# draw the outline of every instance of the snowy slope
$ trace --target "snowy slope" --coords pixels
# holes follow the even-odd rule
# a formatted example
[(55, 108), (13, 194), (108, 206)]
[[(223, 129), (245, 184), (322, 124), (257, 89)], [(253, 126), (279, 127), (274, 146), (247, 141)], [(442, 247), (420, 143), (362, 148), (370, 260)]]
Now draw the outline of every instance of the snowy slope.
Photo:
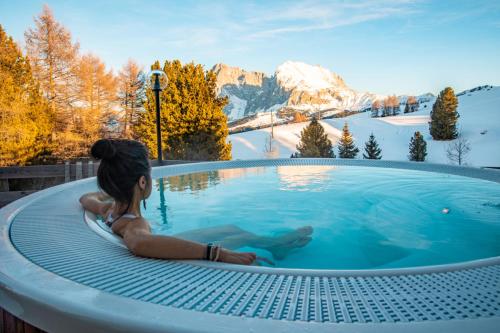
[[(437, 163), (449, 163), (446, 154), (446, 148), (450, 142), (433, 141), (430, 135), (428, 126), (429, 116), (434, 99), (426, 103), (422, 103), (418, 112), (383, 118), (371, 118), (369, 113), (364, 113), (345, 118), (323, 120), (321, 123), (335, 146), (340, 136), (342, 127), (346, 121), (361, 152), (371, 132), (373, 132), (382, 150), (383, 159), (392, 160), (407, 160), (409, 141), (415, 131), (420, 131), (427, 142), (427, 161)], [(459, 101), (458, 111), (460, 116), (458, 125), (471, 146), (471, 151), (465, 160), (467, 164), (473, 166), (500, 166), (500, 87), (466, 92), (458, 97)], [(233, 146), (233, 159), (244, 159), (263, 158), (266, 138), (270, 135), (270, 128), (231, 135), (230, 140)], [(300, 123), (274, 127), (274, 137), (279, 150), (279, 157), (288, 157), (296, 150), (296, 146), (299, 141), (300, 132), (308, 123)], [(362, 158), (362, 154), (358, 154), (358, 158)]]

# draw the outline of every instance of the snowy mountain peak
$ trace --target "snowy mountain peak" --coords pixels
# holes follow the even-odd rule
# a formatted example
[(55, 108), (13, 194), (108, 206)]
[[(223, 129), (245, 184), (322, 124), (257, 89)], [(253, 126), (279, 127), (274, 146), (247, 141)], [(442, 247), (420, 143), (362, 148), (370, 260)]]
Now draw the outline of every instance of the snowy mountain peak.
[[(277, 68), (274, 75), (269, 76), (262, 72), (248, 71), (223, 64), (217, 64), (212, 68), (217, 77), (217, 91), (220, 96), (228, 96), (229, 102), (224, 110), (230, 121), (256, 117), (259, 113), (276, 111), (276, 119), (291, 119), (297, 112), (310, 116), (321, 111), (322, 117), (345, 111), (359, 111), (369, 109), (373, 100), (382, 100), (388, 96), (379, 95), (368, 92), (359, 92), (347, 86), (342, 78), (335, 73), (318, 65), (310, 65), (305, 63), (293, 61), (286, 61)], [(418, 96), (419, 101), (429, 100), (433, 95)], [(400, 103), (404, 103), (407, 96), (399, 96)]]
[(334, 88), (335, 89), (343, 89), (347, 88), (342, 78), (338, 75), (318, 65), (310, 65), (305, 63), (292, 61), (287, 61), (278, 67), (275, 74), (278, 82), (284, 89), (288, 90), (315, 91)]

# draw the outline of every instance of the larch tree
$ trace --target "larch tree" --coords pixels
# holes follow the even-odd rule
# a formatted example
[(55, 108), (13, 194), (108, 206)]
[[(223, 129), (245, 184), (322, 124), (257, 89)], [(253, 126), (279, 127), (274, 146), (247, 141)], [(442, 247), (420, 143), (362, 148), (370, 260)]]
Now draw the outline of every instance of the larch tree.
[(25, 33), (25, 41), (28, 56), (33, 68), (34, 77), (37, 79), (55, 117), (54, 135), (57, 136), (58, 132), (65, 132), (74, 118), (72, 114), (72, 105), (76, 99), (74, 88), (76, 79), (75, 72), (79, 47), (78, 43), (73, 43), (70, 32), (65, 27), (55, 20), (52, 12), (48, 6), (44, 5), (42, 13), (38, 16), (34, 18), (35, 27), (28, 29)]
[(0, 139), (2, 143), (0, 147), (0, 166), (13, 165), (22, 165), (33, 162), (49, 149), (49, 140), (52, 129), (52, 115), (45, 100), (39, 91), (39, 86), (32, 74), (30, 63), (10, 36), (8, 36), (0, 24)]
[(399, 114), (400, 110), (400, 105), (398, 97), (394, 95), (385, 98), (383, 102), (383, 109), (382, 116), (390, 116)]
[(377, 117), (379, 116), (379, 112), (382, 107), (382, 103), (378, 100), (374, 100), (371, 106), (371, 116), (373, 117)]
[(449, 144), (446, 150), (447, 156), (450, 161), (459, 164), (457, 165), (462, 165), (465, 161), (465, 160), (471, 149), (469, 142), (463, 135), (459, 134), (458, 138)]
[(419, 105), (419, 104), (415, 96), (409, 96), (405, 105), (404, 113), (409, 113), (418, 111)]
[(381, 149), (380, 149), (373, 133), (372, 132), (369, 138), (369, 139), (365, 144), (365, 149), (364, 147), (365, 152), (363, 154), (363, 158), (368, 159), (380, 159), (382, 158), (381, 153)]
[[(167, 74), (168, 80), (167, 86), (160, 93), (161, 111), (161, 126), (163, 151), (166, 155), (166, 159), (197, 160), (231, 160), (231, 143), (227, 141), (228, 133), (227, 118), (223, 111), (224, 106), (228, 103), (227, 97), (218, 97), (216, 91), (216, 74), (212, 71), (205, 71), (202, 66), (191, 63), (183, 65), (177, 60), (164, 62), (163, 71)], [(144, 112), (140, 113), (139, 119), (133, 128), (136, 137), (145, 143), (149, 149), (152, 157), (156, 157), (156, 150), (155, 99), (153, 93), (149, 87), (146, 92), (146, 100), (144, 106)], [(160, 63), (156, 62), (151, 69), (158, 69)]]
[(354, 141), (348, 127), (347, 121), (344, 125), (342, 135), (339, 141), (339, 145), (338, 147), (339, 153), (339, 157), (342, 158), (355, 158), (359, 151), (359, 149), (355, 146)]
[(420, 162), (425, 161), (425, 158), (427, 154), (426, 146), (426, 142), (423, 137), (419, 131), (418, 131), (416, 132), (415, 132), (413, 137), (411, 138), (409, 146), (409, 153), (408, 157), (410, 161), (418, 161)]
[(392, 98), (392, 115), (396, 115), (400, 113), (400, 102), (398, 97), (394, 95), (390, 98)]
[(306, 158), (306, 157), (329, 158), (336, 158), (332, 147), (332, 143), (325, 132), (323, 127), (316, 118), (313, 118), (309, 125), (304, 128), (301, 132), (300, 141), (296, 148), (297, 148), (298, 152), (291, 157), (301, 157)]
[(118, 75), (118, 96), (120, 104), (122, 108), (122, 113), (120, 122), (122, 127), (121, 130), (121, 136), (125, 138), (132, 138), (132, 127), (136, 122), (139, 114), (143, 109), (143, 105), (145, 98), (145, 75), (143, 72), (141, 67), (133, 60), (129, 59), (127, 63), (123, 66)]
[(430, 124), (430, 133), (434, 140), (451, 140), (457, 138), (458, 134), (457, 129), (457, 124), (459, 116), (457, 110), (458, 104), (458, 100), (452, 88), (448, 87), (440, 92), (433, 106), (433, 108), (430, 114), (431, 119)]
[(78, 89), (79, 103), (77, 117), (74, 130), (82, 139), (80, 147), (85, 151), (98, 139), (102, 137), (109, 137), (113, 136), (113, 132), (118, 132), (117, 115), (116, 109), (117, 103), (117, 89), (116, 79), (111, 70), (106, 69), (105, 65), (97, 56), (90, 54), (86, 54), (81, 57), (78, 68)]

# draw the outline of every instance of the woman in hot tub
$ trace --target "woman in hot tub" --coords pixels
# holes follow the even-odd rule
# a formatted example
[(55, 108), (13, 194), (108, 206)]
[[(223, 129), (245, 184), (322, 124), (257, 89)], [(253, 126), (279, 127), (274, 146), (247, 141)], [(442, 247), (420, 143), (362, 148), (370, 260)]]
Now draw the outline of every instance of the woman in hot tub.
[(266, 259), (258, 257), (252, 252), (236, 252), (231, 250), (246, 246), (264, 249), (270, 251), (275, 259), (283, 259), (291, 249), (305, 246), (311, 239), (312, 228), (309, 226), (297, 229), (284, 235), (277, 237), (258, 236), (233, 225), (228, 225), (194, 230), (170, 236), (152, 234), (149, 223), (142, 217), (140, 203), (150, 196), (152, 189), (151, 168), (148, 158), (148, 152), (145, 146), (137, 141), (129, 140), (117, 140), (103, 139), (96, 142), (91, 149), (91, 156), (101, 161), (97, 174), (97, 181), (100, 188), (104, 192), (86, 193), (79, 199), (84, 209), (104, 217), (106, 223), (114, 233), (123, 238), (124, 243), (131, 252), (137, 256), (167, 259), (198, 259), (248, 265), (260, 260), (271, 262)]

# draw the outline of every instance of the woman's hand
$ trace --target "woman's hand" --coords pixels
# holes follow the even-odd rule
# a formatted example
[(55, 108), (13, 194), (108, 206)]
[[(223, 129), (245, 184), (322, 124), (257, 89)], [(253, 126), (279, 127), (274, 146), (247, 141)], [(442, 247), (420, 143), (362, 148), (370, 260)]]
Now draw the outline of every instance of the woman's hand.
[(229, 250), (223, 249), (221, 249), (220, 256), (218, 261), (223, 262), (235, 264), (249, 265), (253, 263), (256, 259), (256, 254), (252, 252), (234, 252)]

